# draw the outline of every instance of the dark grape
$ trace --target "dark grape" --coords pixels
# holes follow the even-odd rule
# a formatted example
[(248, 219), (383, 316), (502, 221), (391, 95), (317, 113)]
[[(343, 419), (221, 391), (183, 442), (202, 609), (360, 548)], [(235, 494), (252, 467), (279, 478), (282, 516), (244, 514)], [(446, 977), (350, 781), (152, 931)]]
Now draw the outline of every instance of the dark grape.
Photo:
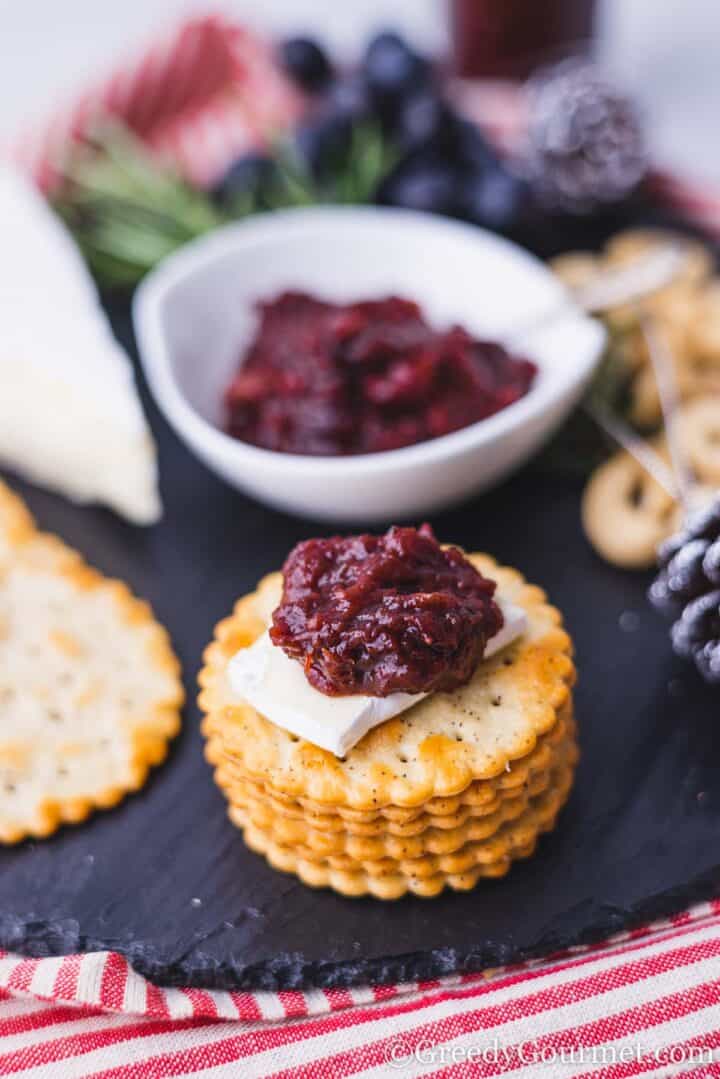
[(438, 159), (423, 155), (410, 155), (384, 180), (378, 193), (378, 201), (383, 204), (421, 211), (452, 215), (458, 210), (458, 189), (457, 176), (447, 164)]
[(432, 142), (436, 143), (442, 139), (454, 121), (454, 117), (449, 107), (433, 88), (425, 88), (417, 91), (401, 103), (395, 122), (394, 133), (403, 149), (413, 150)]
[(456, 117), (449, 130), (450, 152), (455, 160), (472, 174), (477, 174), (496, 167), (500, 167), (499, 157), (475, 123)]
[(318, 179), (327, 179), (338, 173), (343, 167), (351, 148), (354, 126), (352, 117), (337, 111), (328, 111), (303, 125), (296, 131), (296, 145), (299, 153), (314, 177)]
[(282, 65), (290, 76), (302, 89), (312, 92), (318, 92), (326, 88), (330, 82), (333, 74), (332, 67), (325, 52), (315, 40), (305, 37), (295, 37), (283, 42), (280, 51)]
[(464, 185), (462, 201), (462, 216), (476, 224), (498, 232), (512, 232), (519, 226), (526, 211), (529, 201), (529, 194), (527, 183), (500, 167), (492, 167), (470, 178)]
[(430, 75), (430, 67), (427, 60), (412, 50), (398, 34), (391, 32), (385, 32), (374, 37), (368, 46), (363, 63), (363, 71), (368, 89), (376, 107), (380, 113), (397, 108), (401, 100), (409, 95), (420, 86), (429, 81)]
[(371, 103), (367, 87), (364, 79), (360, 74), (355, 74), (331, 84), (326, 96), (327, 109), (330, 114), (334, 112), (347, 117), (355, 121), (359, 121), (370, 118), (371, 108)]

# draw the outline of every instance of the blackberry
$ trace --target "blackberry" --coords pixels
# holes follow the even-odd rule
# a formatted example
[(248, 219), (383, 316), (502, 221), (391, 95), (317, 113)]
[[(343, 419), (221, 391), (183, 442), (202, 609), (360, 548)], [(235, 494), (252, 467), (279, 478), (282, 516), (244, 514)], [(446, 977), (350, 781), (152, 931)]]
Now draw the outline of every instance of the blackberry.
[(659, 574), (650, 589), (649, 598), (655, 607), (676, 616), (671, 632), (672, 648), (680, 656), (694, 661), (703, 678), (710, 683), (720, 683), (720, 551), (720, 498), (709, 506), (689, 516), (682, 531), (662, 545), (659, 551)]
[(572, 59), (549, 69), (534, 78), (529, 85), (529, 115), (526, 157), (527, 174), (540, 201), (550, 208), (573, 213), (582, 213), (623, 201), (636, 189), (647, 171), (648, 159), (643, 131), (633, 103), (606, 79), (594, 65), (586, 61)]

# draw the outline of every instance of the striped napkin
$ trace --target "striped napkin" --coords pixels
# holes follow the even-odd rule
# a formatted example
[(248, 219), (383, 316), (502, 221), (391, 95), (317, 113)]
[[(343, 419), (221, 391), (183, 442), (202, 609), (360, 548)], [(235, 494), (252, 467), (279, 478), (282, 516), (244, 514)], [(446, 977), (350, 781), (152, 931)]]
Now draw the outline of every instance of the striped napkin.
[[(198, 1075), (219, 1079), (286, 1076), (331, 1079), (347, 1076), (471, 1076), (570, 1077), (683, 1076), (702, 1079), (720, 1075), (720, 900), (594, 946), (510, 968), (423, 983), (347, 989), (250, 993), (155, 987), (130, 968), (123, 956), (110, 952), (32, 959), (0, 952), (0, 1074), (55, 1079), (96, 1076), (137, 1079)], [(291, 124), (302, 104), (277, 69), (265, 43), (220, 15), (192, 19), (50, 119), (42, 129), (24, 135), (14, 152), (46, 192), (52, 191), (67, 147), (107, 111), (121, 118), (196, 184), (210, 184), (240, 152), (261, 144), (265, 134)], [(456, 87), (468, 112), (489, 127), (501, 143), (511, 143), (520, 124), (517, 93), (511, 86)], [(659, 173), (652, 180), (664, 200), (720, 233), (720, 196)]]
[(223, 1079), (287, 1077), (333, 1079), (349, 1076), (508, 1076), (553, 1079), (580, 1076), (620, 1079), (629, 1075), (720, 1077), (720, 901), (698, 906), (667, 921), (619, 935), (600, 945), (575, 949), (549, 959), (488, 972), (423, 983), (366, 988), (253, 993), (157, 988), (133, 971), (119, 954), (108, 952), (38, 959), (0, 955), (0, 1075), (55, 1079), (96, 1076), (136, 1079), (197, 1075)]

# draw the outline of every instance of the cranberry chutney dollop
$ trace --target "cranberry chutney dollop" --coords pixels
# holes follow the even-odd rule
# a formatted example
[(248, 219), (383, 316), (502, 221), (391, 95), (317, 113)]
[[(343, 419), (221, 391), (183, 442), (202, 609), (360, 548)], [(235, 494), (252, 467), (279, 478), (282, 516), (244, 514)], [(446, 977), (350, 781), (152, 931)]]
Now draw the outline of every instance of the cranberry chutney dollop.
[(226, 430), (237, 439), (273, 451), (321, 456), (354, 455), (393, 450), (437, 438), (491, 416), (527, 394), (538, 370), (532, 362), (509, 354), (500, 344), (476, 339), (459, 325), (439, 332), (428, 325), (418, 304), (395, 296), (343, 305), (330, 303), (300, 292), (287, 292), (258, 305), (259, 323), (253, 342), (225, 394)]
[(309, 540), (296, 545), (284, 565), (282, 601), (273, 614), (270, 638), (290, 657), (302, 663), (307, 679), (314, 688), (333, 696), (357, 694), (382, 697), (398, 692), (415, 694), (455, 688), (469, 681), (482, 657), (488, 642), (503, 627), (503, 615), (494, 598), (496, 583), (480, 574), (457, 547), (441, 547), (428, 524), (419, 528), (393, 527), (383, 536), (364, 535)]

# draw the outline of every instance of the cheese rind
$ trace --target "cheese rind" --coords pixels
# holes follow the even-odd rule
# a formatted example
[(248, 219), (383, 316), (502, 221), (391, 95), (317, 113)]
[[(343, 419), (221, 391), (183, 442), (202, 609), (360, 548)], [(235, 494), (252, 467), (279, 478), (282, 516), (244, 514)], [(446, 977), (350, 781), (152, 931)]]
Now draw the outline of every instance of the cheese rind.
[[(372, 697), (359, 695), (332, 697), (322, 693), (310, 685), (305, 676), (301, 664), (287, 656), (280, 648), (272, 644), (267, 631), (250, 646), (239, 651), (228, 663), (228, 677), (232, 690), (277, 726), (342, 758), (369, 730), (407, 710), (428, 695), (397, 693), (384, 697)], [(527, 628), (527, 617), (521, 608), (498, 599), (504, 618), (503, 628), (487, 643), (485, 658), (492, 656), (523, 634)]]

